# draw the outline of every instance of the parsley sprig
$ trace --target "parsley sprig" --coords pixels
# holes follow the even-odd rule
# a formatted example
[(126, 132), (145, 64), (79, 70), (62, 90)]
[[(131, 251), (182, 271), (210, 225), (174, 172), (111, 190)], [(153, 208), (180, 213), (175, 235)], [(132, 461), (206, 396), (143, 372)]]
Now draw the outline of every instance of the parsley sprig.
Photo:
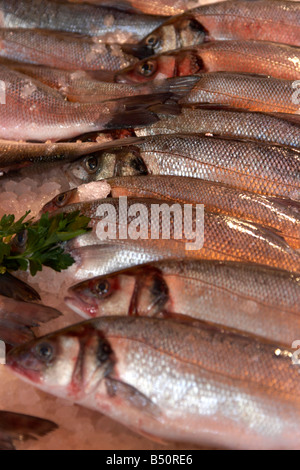
[(85, 234), (90, 230), (88, 227), (90, 220), (89, 218), (81, 215), (79, 211), (65, 214), (61, 213), (50, 217), (48, 213), (42, 215), (41, 219), (35, 223), (32, 218), (26, 220), (31, 211), (29, 211), (22, 217), (16, 221), (14, 215), (4, 215), (0, 221), (0, 273), (21, 270), (25, 271), (29, 268), (32, 276), (35, 276), (38, 271), (41, 271), (43, 266), (47, 266), (59, 272), (68, 268), (75, 262), (71, 255), (64, 252), (64, 243), (78, 236)]

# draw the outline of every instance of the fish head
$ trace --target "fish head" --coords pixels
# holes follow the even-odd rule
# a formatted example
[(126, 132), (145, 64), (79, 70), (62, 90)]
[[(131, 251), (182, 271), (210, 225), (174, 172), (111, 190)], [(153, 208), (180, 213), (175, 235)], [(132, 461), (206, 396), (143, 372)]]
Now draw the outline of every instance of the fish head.
[(142, 83), (157, 80), (161, 80), (169, 78), (193, 75), (201, 72), (205, 72), (206, 70), (205, 64), (201, 57), (201, 55), (192, 49), (182, 49), (182, 50), (169, 53), (165, 53), (158, 56), (154, 56), (143, 60), (134, 65), (127, 68), (114, 77), (116, 81), (122, 83)]
[(66, 205), (74, 203), (73, 199), (77, 192), (77, 188), (72, 189), (72, 190), (59, 194), (43, 207), (41, 213), (47, 213), (45, 212), (51, 213), (66, 206)]
[(135, 276), (125, 273), (115, 274), (117, 275), (103, 276), (88, 280), (72, 287), (68, 291), (68, 296), (65, 300), (66, 304), (77, 313), (86, 318), (94, 318), (99, 316), (122, 315), (127, 315), (130, 310), (131, 301), (135, 287)]
[(86, 318), (91, 318), (101, 316), (123, 315), (136, 316), (155, 316), (166, 308), (169, 300), (169, 289), (167, 284), (159, 270), (148, 266), (141, 268), (135, 268), (107, 276), (102, 276), (92, 279), (83, 282), (70, 288), (68, 292), (68, 296), (65, 300), (66, 304), (77, 313)]
[(88, 183), (111, 178), (117, 176), (143, 175), (148, 174), (147, 168), (142, 158), (138, 149), (139, 148), (129, 147), (119, 148), (100, 151), (94, 154), (91, 154), (73, 163), (69, 164), (66, 171), (68, 179), (77, 186)]
[(160, 54), (165, 52), (172, 51), (203, 43), (206, 37), (206, 31), (201, 24), (190, 15), (182, 15), (166, 22), (151, 33), (137, 45), (131, 44), (125, 46), (126, 52), (131, 54), (141, 59)]
[(33, 384), (39, 388), (60, 397), (69, 398), (75, 401), (83, 398), (94, 390), (113, 367), (114, 359), (113, 353), (109, 343), (101, 332), (94, 326), (87, 323), (83, 323), (29, 342), (11, 350), (7, 358), (7, 365), (13, 372), (24, 380)]

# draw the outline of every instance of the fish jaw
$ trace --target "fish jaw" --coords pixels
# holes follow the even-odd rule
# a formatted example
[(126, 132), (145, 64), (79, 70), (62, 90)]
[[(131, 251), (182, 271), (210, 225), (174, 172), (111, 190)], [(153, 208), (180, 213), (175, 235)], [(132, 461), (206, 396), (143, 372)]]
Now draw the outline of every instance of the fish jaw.
[(86, 302), (77, 295), (75, 294), (72, 296), (65, 297), (64, 301), (66, 305), (70, 308), (76, 313), (86, 319), (94, 318), (98, 316), (98, 307), (96, 301), (94, 301), (92, 305), (90, 303)]
[(108, 342), (100, 331), (83, 323), (73, 328), (60, 331), (27, 343), (10, 351), (7, 358), (7, 365), (9, 369), (23, 380), (46, 392), (62, 398), (77, 402), (83, 399), (99, 386), (100, 382), (113, 365), (113, 352)]

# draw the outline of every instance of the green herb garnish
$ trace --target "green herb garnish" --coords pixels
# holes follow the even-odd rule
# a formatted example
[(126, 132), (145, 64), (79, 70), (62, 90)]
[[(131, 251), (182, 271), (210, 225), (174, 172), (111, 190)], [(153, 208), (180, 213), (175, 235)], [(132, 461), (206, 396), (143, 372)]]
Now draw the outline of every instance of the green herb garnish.
[(29, 210), (22, 218), (15, 222), (15, 215), (4, 215), (0, 221), (0, 273), (21, 270), (25, 271), (29, 268), (32, 276), (35, 276), (38, 271), (41, 271), (43, 266), (47, 266), (59, 272), (68, 268), (75, 262), (71, 255), (64, 252), (63, 243), (86, 233), (90, 230), (88, 226), (90, 218), (80, 215), (79, 211), (68, 213), (62, 213), (49, 217), (48, 213), (42, 215), (41, 219), (37, 222), (33, 222), (32, 218), (25, 221), (30, 213)]

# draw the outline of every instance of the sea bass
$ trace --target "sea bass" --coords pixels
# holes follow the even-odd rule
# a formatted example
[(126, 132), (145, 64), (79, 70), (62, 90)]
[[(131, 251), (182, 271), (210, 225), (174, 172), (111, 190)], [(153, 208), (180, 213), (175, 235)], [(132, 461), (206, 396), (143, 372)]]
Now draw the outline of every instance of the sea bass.
[(34, 334), (30, 328), (39, 326), (40, 323), (45, 323), (58, 317), (62, 314), (55, 309), (38, 304), (32, 303), (27, 303), (0, 296), (0, 340), (1, 340), (11, 345), (15, 345), (20, 344), (33, 338)]
[(151, 82), (144, 84), (122, 84), (97, 80), (98, 72), (74, 71), (69, 71), (34, 65), (10, 63), (8, 66), (12, 69), (31, 77), (60, 92), (64, 97), (73, 102), (92, 103), (94, 104), (100, 102), (126, 97), (170, 92), (179, 95), (181, 99), (191, 91), (193, 87), (199, 80), (198, 76), (183, 77)]
[(299, 312), (300, 290), (300, 278), (287, 272), (263, 268), (248, 264), (183, 260), (156, 263), (142, 267), (136, 267), (108, 276), (101, 276), (81, 283), (70, 288), (64, 302), (77, 313), (88, 319), (95, 317), (115, 315), (144, 316), (154, 317), (159, 315), (165, 318), (176, 317), (177, 313), (198, 319), (208, 321), (247, 332), (290, 346), (296, 337), (300, 337), (300, 316)]
[[(84, 133), (102, 129), (123, 128), (134, 126), (141, 120), (140, 124), (153, 123), (158, 119), (152, 112), (145, 109), (146, 97), (140, 100), (138, 96), (123, 100), (109, 101), (104, 104), (95, 105), (91, 104), (70, 103), (65, 100), (60, 93), (41, 83), (1, 65), (0, 70), (0, 78), (5, 87), (5, 104), (1, 104), (3, 111), (0, 121), (0, 138), (11, 140), (23, 140), (40, 141), (69, 139)], [(157, 102), (157, 96), (161, 99), (162, 95), (155, 95), (147, 98), (151, 107), (151, 101)], [(167, 94), (167, 98), (171, 95)]]
[(188, 258), (193, 259), (204, 259), (226, 261), (251, 262), (287, 270), (298, 273), (300, 269), (300, 253), (290, 248), (282, 238), (267, 228), (231, 217), (207, 211), (200, 204), (195, 207), (189, 205), (190, 212), (184, 205), (179, 203), (173, 204), (158, 199), (122, 198), (112, 198), (96, 201), (69, 205), (56, 212), (69, 212), (77, 210), (91, 218), (92, 231), (68, 243), (69, 249), (96, 245), (113, 244), (117, 241), (124, 244), (124, 250), (135, 242), (137, 247), (148, 247), (161, 254), (162, 257), (176, 259)]
[(35, 440), (39, 437), (42, 437), (58, 429), (58, 426), (54, 423), (50, 421), (34, 417), (21, 414), (3, 411), (0, 411), (0, 450), (14, 450), (16, 449), (14, 441), (26, 441), (31, 439)]
[(71, 5), (67, 2), (64, 3), (48, 0), (2, 0), (0, 2), (0, 27), (8, 29), (8, 28), (41, 29), (70, 32), (90, 36), (101, 37), (106, 41), (121, 42), (131, 41), (135, 42), (143, 38), (161, 24), (164, 19), (158, 16), (136, 15), (118, 11), (111, 8), (101, 8), (88, 5)]
[(89, 180), (84, 182), (99, 180), (115, 176), (123, 176), (140, 174), (184, 176), (226, 184), (238, 189), (255, 193), (292, 199), (299, 201), (300, 197), (300, 155), (298, 151), (288, 148), (262, 144), (254, 142), (238, 141), (205, 136), (177, 134), (179, 135), (161, 135), (142, 138), (129, 138), (104, 144), (108, 148), (99, 153), (98, 157), (94, 156), (85, 158), (76, 171), (81, 180), (85, 180), (84, 171), (89, 174)]
[(14, 349), (8, 356), (8, 367), (21, 378), (27, 380), (40, 389), (105, 414), (142, 434), (170, 441), (182, 441), (242, 449), (299, 449), (299, 421), (300, 417), (299, 388), (300, 380), (298, 367), (292, 364), (293, 350), (285, 348), (275, 342), (268, 342), (221, 327), (199, 322), (193, 325), (168, 320), (147, 318), (111, 317), (92, 320), (49, 335)]
[(115, 72), (139, 61), (135, 57), (124, 52), (121, 45), (103, 43), (101, 39), (97, 38), (82, 37), (71, 33), (64, 33), (42, 30), (4, 29), (0, 31), (0, 57), (7, 59), (28, 63), (48, 66), (68, 70), (85, 70), (111, 72)]
[(287, 80), (300, 80), (300, 48), (268, 42), (250, 41), (219, 41), (183, 49), (177, 51), (169, 52), (140, 61), (135, 65), (124, 70), (115, 76), (115, 80), (122, 83), (140, 83), (157, 79), (170, 78), (176, 76), (183, 76), (206, 72), (227, 72), (255, 74), (261, 74)]
[(243, 74), (221, 73), (209, 73), (199, 74), (199, 80), (188, 95), (181, 100), (182, 104), (191, 106), (212, 105), (217, 105), (226, 108), (239, 108), (251, 111), (271, 113), (299, 114), (300, 104), (300, 83), (287, 80), (283, 80), (265, 76)]
[(195, 45), (208, 41), (225, 40), (257, 40), (274, 42), (296, 46), (300, 46), (300, 4), (288, 1), (274, 0), (231, 0), (211, 5), (201, 6), (169, 20), (148, 35), (139, 45), (132, 48), (140, 59), (165, 52)]
[(235, 139), (244, 139), (273, 144), (277, 144), (300, 149), (300, 119), (298, 124), (278, 117), (266, 115), (261, 113), (245, 112), (240, 112), (223, 109), (197, 109), (183, 108), (181, 114), (177, 116), (162, 116), (158, 122), (152, 125), (140, 129), (136, 129), (135, 134), (138, 136), (143, 136), (167, 134), (204, 134), (213, 135)]
[(43, 207), (42, 213), (55, 211), (70, 204), (88, 202), (109, 196), (114, 198), (120, 196), (163, 199), (186, 204), (204, 204), (206, 210), (235, 217), (269, 227), (281, 234), (289, 245), (296, 249), (300, 249), (300, 203), (291, 200), (268, 197), (244, 191), (242, 192), (228, 185), (193, 178), (172, 176), (149, 176), (140, 176), (113, 178), (103, 181), (95, 182), (80, 186), (69, 191), (59, 194)]

